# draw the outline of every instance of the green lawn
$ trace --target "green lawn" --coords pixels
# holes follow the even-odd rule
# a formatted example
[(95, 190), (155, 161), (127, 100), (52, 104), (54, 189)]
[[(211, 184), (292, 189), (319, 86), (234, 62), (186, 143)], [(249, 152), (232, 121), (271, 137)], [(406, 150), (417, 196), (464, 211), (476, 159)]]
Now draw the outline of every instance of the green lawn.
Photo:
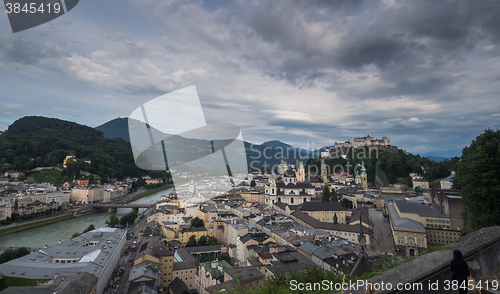
[(50, 280), (47, 280), (31, 279), (15, 277), (4, 276), (4, 277), (0, 282), (0, 290), (2, 290), (12, 286), (36, 286), (44, 283)]
[(56, 169), (45, 169), (47, 170), (37, 171), (27, 175), (29, 177), (33, 177), (37, 183), (41, 183), (48, 182), (52, 184), (59, 184), (62, 178), (62, 175), (60, 171)]
[(2, 236), (22, 231), (54, 223), (71, 219), (76, 217), (73, 215), (64, 215), (66, 216), (62, 216), (50, 219), (35, 222), (16, 226), (3, 229), (0, 228), (0, 236)]

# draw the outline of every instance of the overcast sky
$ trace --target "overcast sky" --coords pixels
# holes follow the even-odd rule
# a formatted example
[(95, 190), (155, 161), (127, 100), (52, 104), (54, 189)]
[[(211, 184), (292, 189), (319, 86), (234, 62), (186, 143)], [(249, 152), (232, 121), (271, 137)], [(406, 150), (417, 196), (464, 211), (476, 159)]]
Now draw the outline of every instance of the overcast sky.
[(232, 1), (82, 0), (72, 11), (55, 20), (32, 29), (13, 34), (5, 11), (0, 12), (0, 131), (19, 118), (28, 115), (56, 117), (94, 127), (119, 116), (128, 116), (140, 105), (163, 94), (192, 85), (196, 86), (208, 122), (231, 122), (240, 126), (245, 140), (256, 143), (277, 139), (297, 147), (329, 145), (358, 136), (389, 137), (393, 145), (415, 153), (462, 148), (488, 127), (495, 129), (500, 126), (500, 2), (496, 1), (281, 1)]

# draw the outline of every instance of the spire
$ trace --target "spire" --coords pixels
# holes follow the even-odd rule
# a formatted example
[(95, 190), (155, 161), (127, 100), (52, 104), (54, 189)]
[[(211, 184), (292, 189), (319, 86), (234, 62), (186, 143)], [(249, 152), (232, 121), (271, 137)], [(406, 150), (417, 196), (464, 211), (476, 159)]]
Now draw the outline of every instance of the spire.
[(361, 210), (359, 213), (359, 225), (360, 233), (358, 237), (358, 241), (361, 242), (362, 239), (365, 239), (366, 240), (364, 236), (363, 229), (361, 214)]
[(366, 169), (364, 165), (364, 161), (362, 161), (361, 166), (361, 175), (362, 175), (366, 174)]

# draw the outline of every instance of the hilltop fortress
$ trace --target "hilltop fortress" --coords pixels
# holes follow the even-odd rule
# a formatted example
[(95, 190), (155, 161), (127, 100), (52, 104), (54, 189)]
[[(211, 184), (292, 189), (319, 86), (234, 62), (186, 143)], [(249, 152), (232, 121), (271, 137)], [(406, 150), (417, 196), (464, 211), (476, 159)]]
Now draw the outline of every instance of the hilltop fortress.
[(352, 141), (336, 142), (334, 147), (327, 151), (321, 152), (321, 157), (324, 158), (338, 157), (339, 155), (346, 159), (347, 152), (350, 148), (355, 149), (362, 147), (368, 147), (371, 149), (378, 149), (389, 152), (396, 153), (398, 152), (398, 147), (390, 145), (390, 140), (385, 136), (380, 139), (376, 139), (368, 135), (365, 137), (357, 137)]
[(356, 149), (357, 148), (367, 146), (367, 147), (378, 146), (390, 146), (390, 140), (385, 136), (380, 140), (367, 135), (366, 137), (360, 137), (354, 138), (353, 142), (348, 141), (344, 142), (337, 142), (335, 143), (335, 147), (340, 148), (348, 148), (352, 147)]

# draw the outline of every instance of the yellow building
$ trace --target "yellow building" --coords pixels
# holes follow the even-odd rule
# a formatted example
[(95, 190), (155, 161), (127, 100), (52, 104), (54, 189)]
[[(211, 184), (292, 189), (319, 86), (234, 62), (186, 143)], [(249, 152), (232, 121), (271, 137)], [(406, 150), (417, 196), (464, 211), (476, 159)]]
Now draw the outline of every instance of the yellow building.
[(351, 212), (345, 209), (340, 202), (334, 202), (306, 202), (299, 205), (296, 208), (288, 206), (287, 210), (290, 209), (290, 214), (293, 210), (297, 210), (307, 214), (317, 220), (323, 222), (332, 223), (347, 224), (347, 218), (350, 216)]
[(160, 271), (160, 275), (156, 285), (163, 289), (164, 293), (168, 293), (169, 289), (169, 284), (177, 277), (183, 281), (188, 287), (191, 290), (196, 288), (195, 277), (197, 266), (197, 259), (187, 252), (184, 248), (180, 248), (175, 251), (173, 249), (162, 246), (155, 237), (143, 240), (142, 245), (147, 243), (147, 247), (134, 262), (134, 266), (144, 262), (151, 262), (158, 265)]
[(413, 201), (394, 201), (394, 206), (401, 218), (408, 218), (421, 224), (425, 228), (427, 241), (430, 244), (442, 245), (445, 244), (450, 243), (460, 238), (460, 230), (453, 230), (450, 223), (450, 217), (441, 211), (438, 205), (434, 203), (428, 203)]
[(259, 202), (257, 203), (264, 203), (265, 199), (265, 195), (263, 192), (252, 190), (248, 191), (245, 191), (241, 192), (240, 196), (245, 199), (245, 201), (253, 203)]
[(91, 203), (95, 203), (102, 202), (104, 198), (104, 191), (105, 191), (104, 187), (80, 187), (76, 188), (73, 188), (71, 192), (71, 201), (76, 201), (80, 202), (84, 204)]
[(179, 232), (179, 241), (184, 244), (188, 242), (189, 238), (194, 235), (197, 241), (201, 236), (205, 236), (208, 240), (209, 237), (213, 237), (213, 229), (211, 228), (208, 229), (204, 227), (200, 227), (196, 228), (189, 228), (181, 229)]
[(412, 219), (400, 215), (397, 206), (395, 202), (386, 202), (393, 239), (396, 248), (406, 250), (406, 256), (413, 256), (418, 254), (420, 250), (427, 248), (427, 242), (426, 231), (422, 224)]
[(73, 153), (69, 153), (65, 158), (63, 161), (63, 167), (66, 168), (69, 161), (73, 161), (80, 160), (89, 164), (91, 164), (91, 160), (86, 158), (80, 159), (76, 158), (76, 157)]

